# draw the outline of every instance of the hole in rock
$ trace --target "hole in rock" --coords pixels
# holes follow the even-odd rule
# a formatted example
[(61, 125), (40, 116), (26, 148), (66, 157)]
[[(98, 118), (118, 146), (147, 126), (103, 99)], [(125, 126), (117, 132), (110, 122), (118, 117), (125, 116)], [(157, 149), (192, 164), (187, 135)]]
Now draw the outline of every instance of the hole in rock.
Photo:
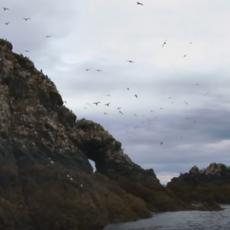
[(94, 174), (96, 171), (96, 165), (94, 161), (89, 159), (88, 160), (90, 164), (93, 169)]

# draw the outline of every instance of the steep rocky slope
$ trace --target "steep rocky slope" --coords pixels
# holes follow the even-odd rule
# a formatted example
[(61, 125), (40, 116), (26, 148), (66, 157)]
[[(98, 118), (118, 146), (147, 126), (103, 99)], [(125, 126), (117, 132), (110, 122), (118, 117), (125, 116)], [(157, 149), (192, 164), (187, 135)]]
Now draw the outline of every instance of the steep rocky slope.
[(230, 168), (223, 164), (212, 163), (205, 169), (200, 169), (196, 166), (192, 167), (189, 172), (181, 175), (177, 178), (173, 178), (171, 182), (168, 184), (167, 188), (173, 192), (176, 196), (181, 198), (185, 202), (192, 204), (196, 207), (200, 208), (200, 204), (207, 204), (202, 208), (211, 209), (218, 209), (217, 203), (230, 204)]
[[(166, 189), (161, 186), (152, 170), (145, 170), (134, 163), (123, 151), (120, 143), (99, 125), (91, 121), (83, 120), (78, 121), (75, 115), (63, 105), (63, 101), (54, 84), (49, 78), (35, 68), (33, 63), (27, 58), (12, 52), (12, 45), (4, 40), (0, 40), (0, 229), (25, 230), (44, 230), (48, 229), (57, 230), (77, 230), (100, 229), (108, 223), (131, 220), (150, 216), (152, 211), (173, 210), (184, 207), (182, 202), (178, 202)], [(93, 173), (92, 167), (89, 163), (89, 159), (95, 160), (97, 172)]]

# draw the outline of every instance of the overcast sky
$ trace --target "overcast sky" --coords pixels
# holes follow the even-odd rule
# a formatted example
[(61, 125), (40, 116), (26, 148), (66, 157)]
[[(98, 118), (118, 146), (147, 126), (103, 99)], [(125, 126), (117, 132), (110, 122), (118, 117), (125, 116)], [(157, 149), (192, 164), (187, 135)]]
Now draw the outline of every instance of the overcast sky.
[[(135, 0), (70, 0), (66, 1), (44, 0), (0, 0), (1, 7), (10, 7), (9, 11), (0, 10), (0, 37), (6, 38), (13, 43), (15, 51), (30, 57), (38, 68), (43, 70), (56, 84), (68, 107), (74, 111), (79, 119), (84, 117), (100, 123), (123, 144), (124, 151), (129, 154), (133, 160), (145, 168), (153, 168), (163, 183), (182, 172), (186, 171), (195, 164), (201, 167), (207, 166), (210, 162), (222, 162), (230, 165), (230, 106), (230, 94), (229, 90), (230, 80), (230, 31), (229, 27), (230, 15), (230, 0), (143, 0), (143, 6), (137, 5)], [(102, 102), (97, 106), (92, 103), (97, 101)], [(28, 17), (32, 20), (25, 21), (23, 17)], [(108, 107), (105, 103), (111, 103)], [(134, 61), (129, 64), (128, 60)]]

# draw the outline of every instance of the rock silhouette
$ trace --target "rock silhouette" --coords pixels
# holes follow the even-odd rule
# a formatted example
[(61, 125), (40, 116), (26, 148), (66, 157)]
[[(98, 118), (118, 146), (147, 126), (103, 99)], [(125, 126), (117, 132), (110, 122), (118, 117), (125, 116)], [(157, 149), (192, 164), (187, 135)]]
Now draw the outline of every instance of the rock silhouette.
[(230, 168), (223, 164), (212, 163), (208, 167), (204, 169), (200, 169), (196, 166), (192, 167), (189, 172), (181, 175), (177, 178), (173, 178), (171, 182), (168, 184), (167, 188), (173, 192), (174, 194), (185, 202), (191, 204), (194, 208), (207, 209), (216, 209), (220, 208), (217, 203), (226, 204), (230, 204)]
[[(8, 41), (0, 39), (0, 46), (0, 225), (0, 229), (19, 230), (76, 230), (101, 229), (109, 223), (119, 222), (149, 217), (152, 211), (159, 211), (181, 209), (184, 204), (177, 199), (160, 184), (153, 170), (145, 170), (136, 164), (123, 152), (121, 144), (116, 140), (100, 125), (88, 120), (78, 120), (75, 114), (66, 107), (53, 82), (45, 75), (36, 69), (33, 63), (26, 57), (17, 54), (12, 51), (13, 47)], [(94, 161), (96, 165), (96, 173), (93, 172), (89, 159)]]

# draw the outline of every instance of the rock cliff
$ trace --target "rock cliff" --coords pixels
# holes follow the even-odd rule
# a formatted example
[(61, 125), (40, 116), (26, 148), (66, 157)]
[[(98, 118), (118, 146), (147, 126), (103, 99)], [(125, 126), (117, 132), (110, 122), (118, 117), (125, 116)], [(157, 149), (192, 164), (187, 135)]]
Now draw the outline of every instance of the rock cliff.
[[(101, 126), (91, 121), (80, 120), (64, 105), (61, 97), (52, 81), (40, 71), (35, 68), (33, 63), (26, 57), (17, 54), (12, 51), (13, 47), (8, 41), (0, 40), (0, 229), (21, 230), (81, 230), (102, 229), (106, 224), (121, 221), (133, 220), (150, 216), (152, 211), (174, 210), (182, 207), (183, 203), (176, 200), (174, 195), (161, 186), (153, 170), (145, 170), (133, 162), (123, 151), (120, 143), (116, 140)], [(88, 159), (94, 160), (96, 166), (96, 174), (93, 171)]]
[(205, 209), (216, 209), (221, 208), (216, 204), (219, 203), (226, 204), (230, 204), (230, 168), (223, 164), (212, 163), (208, 167), (204, 169), (200, 169), (196, 166), (193, 166), (191, 170), (188, 173), (182, 174), (177, 178), (173, 178), (171, 182), (166, 187), (173, 192), (176, 196), (181, 198), (185, 202), (191, 204), (194, 208), (198, 208), (202, 207), (198, 204), (204, 204), (203, 207)]

